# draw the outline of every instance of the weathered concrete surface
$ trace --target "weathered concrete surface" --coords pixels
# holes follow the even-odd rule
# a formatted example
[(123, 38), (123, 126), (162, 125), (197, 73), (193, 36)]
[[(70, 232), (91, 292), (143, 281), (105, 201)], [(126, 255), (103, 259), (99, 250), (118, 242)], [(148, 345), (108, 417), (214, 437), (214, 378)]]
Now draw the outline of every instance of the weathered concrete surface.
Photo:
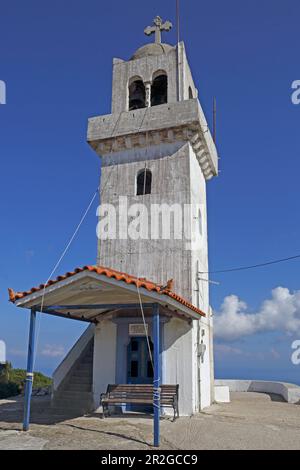
[[(300, 406), (282, 402), (279, 397), (253, 392), (232, 392), (232, 403), (214, 405), (205, 411), (191, 418), (181, 418), (174, 423), (169, 420), (161, 420), (162, 449), (182, 449), (186, 450), (205, 449), (300, 449)], [(70, 419), (51, 416), (44, 411), (48, 401), (43, 397), (36, 397), (33, 401), (32, 425), (30, 431), (25, 434), (21, 432), (22, 400), (0, 401), (0, 449), (38, 448), (49, 449), (100, 449), (104, 450), (151, 449), (152, 437), (152, 419), (148, 417), (114, 417), (103, 420), (96, 414), (89, 416)]]
[(8, 430), (6, 431), (0, 431), (0, 450), (42, 450), (47, 442), (47, 440), (36, 437), (31, 436), (26, 434), (21, 431)]

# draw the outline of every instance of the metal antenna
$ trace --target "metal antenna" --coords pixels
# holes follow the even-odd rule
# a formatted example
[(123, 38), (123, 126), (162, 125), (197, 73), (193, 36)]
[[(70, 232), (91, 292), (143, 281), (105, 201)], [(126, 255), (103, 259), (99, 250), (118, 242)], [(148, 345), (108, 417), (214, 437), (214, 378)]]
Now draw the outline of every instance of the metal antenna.
[(177, 32), (177, 45), (180, 41), (180, 0), (176, 0), (176, 14)]
[(179, 49), (180, 35), (180, 13), (179, 8), (180, 4), (179, 0), (176, 0), (176, 16), (177, 36), (177, 89), (178, 87), (177, 94), (177, 98), (179, 102), (181, 98), (181, 97), (180, 86), (181, 88), (180, 77), (180, 53)]

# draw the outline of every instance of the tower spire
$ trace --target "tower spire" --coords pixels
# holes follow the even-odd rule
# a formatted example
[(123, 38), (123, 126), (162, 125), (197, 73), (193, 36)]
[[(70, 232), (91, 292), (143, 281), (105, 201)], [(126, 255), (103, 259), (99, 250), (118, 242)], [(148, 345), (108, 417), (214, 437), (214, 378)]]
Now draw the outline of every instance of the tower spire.
[(170, 31), (173, 25), (170, 21), (165, 21), (164, 23), (162, 19), (160, 16), (156, 16), (153, 21), (154, 26), (149, 26), (145, 28), (144, 33), (148, 36), (155, 34), (155, 43), (160, 44), (161, 44), (161, 32), (164, 31)]

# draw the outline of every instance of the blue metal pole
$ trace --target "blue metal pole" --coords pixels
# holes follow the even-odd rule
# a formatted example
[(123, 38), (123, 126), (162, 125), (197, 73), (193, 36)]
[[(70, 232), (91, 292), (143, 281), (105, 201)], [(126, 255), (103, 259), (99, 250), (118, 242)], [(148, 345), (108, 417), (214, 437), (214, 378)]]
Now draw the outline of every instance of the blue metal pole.
[(160, 370), (160, 333), (159, 310), (159, 305), (155, 304), (153, 307), (153, 332), (154, 354), (154, 377), (153, 386), (154, 390), (153, 394), (154, 412), (154, 446), (159, 448), (160, 442), (160, 379), (161, 375)]
[(32, 392), (33, 380), (34, 355), (35, 345), (35, 333), (36, 315), (36, 311), (32, 308), (30, 318), (29, 341), (28, 349), (27, 368), (25, 388), (24, 410), (23, 431), (27, 431), (29, 429), (30, 413), (31, 396)]

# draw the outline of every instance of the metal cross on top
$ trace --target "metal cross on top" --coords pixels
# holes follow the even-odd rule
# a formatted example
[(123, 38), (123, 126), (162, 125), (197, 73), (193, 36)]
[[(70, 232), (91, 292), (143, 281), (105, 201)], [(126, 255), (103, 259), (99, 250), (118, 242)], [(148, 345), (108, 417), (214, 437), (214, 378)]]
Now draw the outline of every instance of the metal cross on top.
[(165, 21), (164, 23), (162, 19), (160, 16), (156, 16), (156, 17), (153, 22), (155, 26), (148, 26), (144, 31), (144, 33), (148, 36), (149, 36), (154, 33), (155, 33), (155, 43), (161, 44), (161, 32), (164, 31), (170, 31), (173, 25), (170, 21)]

